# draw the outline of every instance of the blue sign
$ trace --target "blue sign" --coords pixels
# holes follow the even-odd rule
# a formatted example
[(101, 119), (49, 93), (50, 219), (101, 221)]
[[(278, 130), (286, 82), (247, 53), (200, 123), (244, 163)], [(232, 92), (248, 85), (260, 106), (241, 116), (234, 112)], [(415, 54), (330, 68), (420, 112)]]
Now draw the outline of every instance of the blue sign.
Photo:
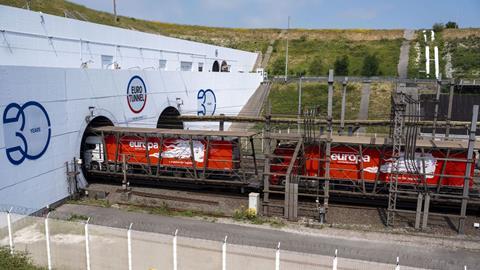
[(51, 137), (51, 123), (47, 112), (41, 104), (35, 101), (30, 101), (22, 105), (15, 103), (11, 103), (6, 106), (3, 115), (3, 120), (5, 147), (6, 154), (9, 161), (15, 165), (19, 165), (26, 159), (35, 160), (41, 157), (47, 150)]
[(204, 90), (202, 89), (198, 91), (197, 98), (197, 115), (202, 116), (210, 115), (214, 115), (216, 108), (216, 97), (213, 91), (210, 89)]

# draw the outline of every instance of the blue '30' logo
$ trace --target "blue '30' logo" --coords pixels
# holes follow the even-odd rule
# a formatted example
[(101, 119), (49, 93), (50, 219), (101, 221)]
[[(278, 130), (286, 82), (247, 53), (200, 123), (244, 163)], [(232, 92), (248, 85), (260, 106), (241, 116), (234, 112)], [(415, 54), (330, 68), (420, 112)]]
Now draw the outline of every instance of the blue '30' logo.
[(34, 160), (39, 158), (44, 154), (48, 147), (51, 136), (50, 120), (47, 112), (43, 106), (39, 103), (34, 101), (30, 101), (22, 105), (15, 103), (11, 103), (6, 106), (3, 115), (3, 120), (5, 147), (7, 157), (10, 162), (15, 165), (21, 164), (25, 159)]
[(198, 91), (197, 98), (197, 115), (202, 116), (210, 115), (214, 115), (216, 108), (216, 97), (213, 91), (210, 89), (204, 90), (202, 89)]

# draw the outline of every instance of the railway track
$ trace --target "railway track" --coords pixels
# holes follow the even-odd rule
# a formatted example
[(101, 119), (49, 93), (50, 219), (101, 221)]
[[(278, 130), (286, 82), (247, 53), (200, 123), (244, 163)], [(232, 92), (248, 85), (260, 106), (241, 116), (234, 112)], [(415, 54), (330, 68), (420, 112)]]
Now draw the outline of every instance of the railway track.
[[(145, 192), (135, 191), (131, 191), (131, 194), (134, 195), (142, 197), (153, 198), (166, 200), (170, 200), (186, 202), (193, 203), (201, 204), (214, 205), (218, 205), (219, 203), (218, 201), (208, 200), (199, 199), (193, 198), (187, 198), (179, 196), (174, 196), (159, 194)], [(118, 194), (119, 193), (124, 191), (121, 189), (117, 189)]]
[[(152, 192), (139, 191), (131, 190), (132, 195), (148, 198), (189, 203), (195, 204), (208, 205), (213, 207), (219, 205), (219, 200), (237, 200), (243, 198), (247, 198), (245, 194), (240, 193), (238, 189), (213, 188), (206, 186), (191, 186), (163, 185), (153, 184), (150, 182), (132, 180), (130, 180), (132, 187), (136, 187), (152, 189)], [(360, 210), (370, 210), (381, 209), (386, 210), (388, 205), (387, 198), (387, 194), (383, 194), (384, 196), (373, 197), (361, 196), (357, 197), (347, 196), (340, 194), (333, 194), (330, 198), (329, 206), (335, 208), (346, 208)], [(318, 217), (318, 204), (311, 198), (299, 197), (298, 207), (300, 216)], [(430, 211), (435, 214), (436, 213), (448, 215), (458, 214), (460, 205), (441, 205), (431, 204)], [(272, 212), (275, 215), (283, 216), (284, 199), (282, 194), (270, 194), (270, 203), (271, 209), (280, 209)], [(399, 200), (398, 207), (402, 209), (415, 210), (417, 202), (413, 200), (409, 201)], [(180, 192), (186, 192), (184, 196), (169, 195), (154, 193), (153, 190), (160, 189)], [(470, 205), (467, 214), (473, 216), (478, 216), (480, 209), (478, 205)], [(118, 186), (120, 182), (110, 179), (108, 182), (103, 179), (96, 179), (92, 182)], [(123, 192), (123, 190), (117, 187), (116, 192)], [(211, 196), (213, 199), (205, 199), (204, 196)], [(200, 196), (203, 198), (196, 198)]]

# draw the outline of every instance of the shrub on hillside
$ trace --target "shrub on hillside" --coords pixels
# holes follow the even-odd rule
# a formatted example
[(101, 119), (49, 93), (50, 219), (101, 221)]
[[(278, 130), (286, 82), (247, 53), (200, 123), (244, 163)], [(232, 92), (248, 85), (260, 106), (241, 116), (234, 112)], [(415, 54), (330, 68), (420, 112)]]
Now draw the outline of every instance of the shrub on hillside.
[(451, 28), (456, 29), (458, 28), (458, 24), (456, 22), (450, 21), (445, 24), (445, 28)]
[(296, 77), (301, 77), (306, 75), (307, 73), (306, 69), (302, 67), (294, 67), (296, 68), (292, 68), (290, 69), (289, 67), (289, 75), (292, 76), (292, 75)]
[(435, 23), (432, 27), (432, 29), (436, 32), (441, 32), (445, 27), (446, 26), (442, 23)]
[(325, 73), (324, 71), (323, 62), (322, 58), (319, 56), (317, 56), (313, 58), (313, 59), (310, 63), (308, 69), (308, 74), (314, 76), (320, 76)]
[(337, 57), (334, 63), (334, 71), (336, 76), (347, 76), (349, 72), (349, 59), (347, 55), (345, 55), (341, 57)]
[(371, 77), (372, 76), (376, 76), (380, 75), (379, 72), (379, 61), (378, 57), (374, 54), (368, 54), (364, 57), (363, 62), (362, 71), (362, 75), (365, 76)]
[(285, 59), (282, 57), (280, 57), (276, 59), (272, 65), (271, 71), (268, 73), (271, 73), (273, 75), (284, 75), (285, 71)]

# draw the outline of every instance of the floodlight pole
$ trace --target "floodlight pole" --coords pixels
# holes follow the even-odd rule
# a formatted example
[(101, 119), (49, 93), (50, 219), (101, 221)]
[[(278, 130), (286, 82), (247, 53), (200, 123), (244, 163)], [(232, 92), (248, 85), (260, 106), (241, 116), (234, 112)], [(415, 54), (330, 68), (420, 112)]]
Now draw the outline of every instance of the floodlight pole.
[(288, 16), (287, 29), (287, 31), (285, 35), (286, 35), (286, 52), (285, 69), (285, 82), (287, 81), (288, 67), (288, 33), (290, 26), (290, 16)]
[(117, 15), (116, 4), (116, 0), (113, 0), (113, 5), (114, 19), (115, 24), (117, 21)]

